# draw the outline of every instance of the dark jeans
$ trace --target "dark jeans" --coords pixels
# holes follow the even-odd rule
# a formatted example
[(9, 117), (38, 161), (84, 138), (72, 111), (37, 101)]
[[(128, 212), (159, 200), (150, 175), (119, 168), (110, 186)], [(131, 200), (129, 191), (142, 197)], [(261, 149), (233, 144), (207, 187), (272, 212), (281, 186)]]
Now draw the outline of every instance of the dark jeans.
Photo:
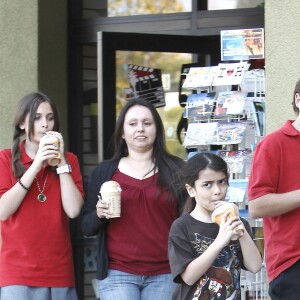
[(300, 259), (293, 265), (284, 271), (270, 283), (269, 288), (269, 294), (272, 300), (300, 300)]

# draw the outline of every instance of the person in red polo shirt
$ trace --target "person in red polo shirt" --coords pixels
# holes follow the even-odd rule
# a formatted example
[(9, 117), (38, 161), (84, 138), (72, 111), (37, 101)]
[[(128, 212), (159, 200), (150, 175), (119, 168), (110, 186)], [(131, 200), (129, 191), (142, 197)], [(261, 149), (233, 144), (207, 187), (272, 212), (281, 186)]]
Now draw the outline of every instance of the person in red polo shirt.
[(249, 214), (254, 218), (263, 218), (263, 223), (266, 257), (266, 264), (269, 283), (269, 294), (273, 300), (298, 300), (300, 296), (300, 286), (299, 282), (300, 272), (300, 181), (299, 177), (300, 167), (300, 118), (299, 114), (300, 98), (300, 79), (296, 84), (294, 92), (292, 105), (296, 116), (296, 120), (287, 120), (282, 127), (266, 136), (258, 145), (255, 149), (249, 181), (248, 191), (249, 205)]
[[(74, 218), (79, 215), (83, 202), (83, 191), (82, 178), (77, 157), (73, 153), (64, 151), (64, 143), (62, 135), (58, 132), (59, 128), (58, 114), (55, 105), (47, 95), (39, 92), (28, 94), (20, 100), (16, 109), (14, 123), (13, 144), (11, 149), (0, 150), (0, 211), (2, 243), (0, 257), (0, 300), (20, 299), (25, 300), (76, 300), (74, 273), (71, 243), (68, 222), (68, 218)], [(44, 135), (50, 134), (58, 139), (59, 146), (45, 142)], [(49, 166), (48, 160), (58, 157), (57, 166)]]

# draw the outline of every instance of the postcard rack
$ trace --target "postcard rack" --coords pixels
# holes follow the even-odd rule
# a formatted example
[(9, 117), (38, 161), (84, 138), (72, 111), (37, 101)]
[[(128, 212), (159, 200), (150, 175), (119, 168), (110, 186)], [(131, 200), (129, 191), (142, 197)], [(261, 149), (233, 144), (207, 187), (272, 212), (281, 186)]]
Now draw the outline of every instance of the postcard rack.
[[(238, 154), (231, 151), (247, 150), (248, 154), (244, 161), (251, 159), (253, 151), (256, 145), (265, 135), (265, 83), (264, 70), (256, 69), (248, 71), (250, 65), (246, 62), (221, 64), (217, 66), (211, 67), (192, 67), (185, 71), (185, 78), (181, 88), (187, 92), (186, 96), (185, 109), (183, 115), (188, 121), (188, 126), (184, 136), (183, 147), (197, 151), (210, 150), (226, 150), (231, 152), (226, 153), (226, 158), (230, 155)], [(249, 175), (249, 170), (245, 167), (243, 172), (232, 172), (232, 177), (236, 179), (241, 178), (247, 178)]]

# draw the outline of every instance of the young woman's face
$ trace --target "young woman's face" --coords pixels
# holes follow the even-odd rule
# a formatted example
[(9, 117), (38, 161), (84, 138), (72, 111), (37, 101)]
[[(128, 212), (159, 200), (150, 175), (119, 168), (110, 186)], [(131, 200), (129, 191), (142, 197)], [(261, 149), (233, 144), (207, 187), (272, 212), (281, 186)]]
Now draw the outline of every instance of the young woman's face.
[[(52, 109), (49, 103), (47, 102), (42, 102), (39, 106), (36, 112), (34, 123), (33, 133), (31, 137), (31, 141), (34, 142), (39, 143), (39, 142), (41, 138), (45, 133), (45, 132), (53, 130), (54, 126), (54, 117)], [(21, 129), (25, 129), (25, 130), (27, 137), (30, 131), (29, 126), (29, 115), (27, 115), (24, 122), (20, 126)]]
[(199, 172), (199, 176), (195, 183), (194, 187), (186, 185), (187, 190), (190, 196), (195, 198), (198, 207), (202, 210), (208, 211), (212, 212), (215, 208), (217, 201), (224, 201), (225, 199), (227, 188), (228, 187), (226, 174), (222, 172), (217, 172), (210, 169), (206, 169)]
[(124, 121), (122, 138), (124, 138), (128, 148), (139, 152), (143, 152), (152, 149), (156, 136), (156, 127), (151, 111), (146, 107), (139, 105), (135, 105), (128, 110), (125, 117)]

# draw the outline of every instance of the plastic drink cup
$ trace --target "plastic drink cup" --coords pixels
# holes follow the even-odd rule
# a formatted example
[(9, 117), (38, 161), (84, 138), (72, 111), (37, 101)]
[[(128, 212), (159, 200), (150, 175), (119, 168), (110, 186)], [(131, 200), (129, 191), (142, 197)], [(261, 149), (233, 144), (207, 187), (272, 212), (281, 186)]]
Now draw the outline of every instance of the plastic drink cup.
[(109, 204), (109, 213), (112, 215), (109, 217), (113, 218), (120, 217), (121, 215), (121, 192), (122, 190), (118, 182), (114, 181), (108, 181), (103, 183), (100, 189), (101, 200), (103, 202), (101, 203), (105, 203)]
[[(50, 133), (46, 133), (42, 138), (42, 139), (45, 144), (50, 144), (54, 145), (58, 150), (59, 148), (59, 139), (54, 135)], [(61, 161), (61, 156), (59, 150), (56, 155), (48, 160), (48, 164), (51, 166), (57, 166)]]
[[(239, 214), (234, 204), (229, 202), (224, 202), (223, 204), (219, 206), (213, 211), (212, 216), (212, 221), (220, 225), (223, 215), (229, 211), (230, 212), (227, 217), (226, 221), (230, 218), (232, 217), (239, 216)], [(235, 229), (239, 235), (240, 236), (244, 234), (245, 228), (243, 224), (240, 225), (235, 228)], [(232, 240), (236, 240), (239, 238), (237, 237), (233, 237)]]

